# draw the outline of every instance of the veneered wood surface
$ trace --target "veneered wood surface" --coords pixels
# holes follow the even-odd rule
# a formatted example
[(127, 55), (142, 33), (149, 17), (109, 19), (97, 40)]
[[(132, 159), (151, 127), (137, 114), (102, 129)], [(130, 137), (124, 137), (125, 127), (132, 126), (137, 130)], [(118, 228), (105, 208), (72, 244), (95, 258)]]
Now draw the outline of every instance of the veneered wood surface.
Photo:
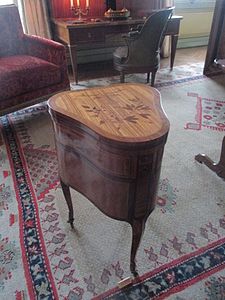
[(80, 91), (61, 93), (52, 97), (49, 101), (50, 108), (76, 121), (81, 123), (102, 136), (106, 138), (126, 142), (146, 142), (160, 137), (168, 131), (169, 123), (161, 106), (160, 95), (157, 90), (141, 84), (119, 84), (104, 88), (94, 88)]
[(164, 148), (167, 138), (169, 127), (169, 122), (161, 106), (160, 99), (160, 93), (154, 88), (141, 84), (118, 84), (105, 87), (95, 88), (80, 91), (61, 93), (54, 96), (48, 102), (49, 110), (53, 120), (59, 167), (59, 174), (63, 191), (69, 210), (69, 223), (73, 226), (74, 219), (72, 198), (69, 190), (70, 186), (84, 195), (105, 214), (115, 219), (126, 221), (132, 226), (132, 241), (130, 261), (130, 270), (136, 275), (135, 257), (145, 225), (146, 220), (155, 207), (156, 197)]

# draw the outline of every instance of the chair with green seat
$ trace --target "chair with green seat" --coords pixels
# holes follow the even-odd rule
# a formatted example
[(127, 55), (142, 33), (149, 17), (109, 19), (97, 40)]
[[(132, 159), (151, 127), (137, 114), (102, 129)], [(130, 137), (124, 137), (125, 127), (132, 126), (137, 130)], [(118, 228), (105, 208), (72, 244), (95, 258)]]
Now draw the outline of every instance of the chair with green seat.
[(125, 74), (134, 73), (147, 73), (147, 82), (149, 82), (150, 74), (151, 72), (151, 85), (154, 86), (155, 78), (156, 73), (159, 67), (160, 61), (160, 48), (163, 36), (164, 31), (166, 27), (168, 20), (171, 18), (174, 7), (163, 9), (155, 12), (148, 17), (143, 25), (139, 30), (130, 32), (124, 37), (127, 45), (122, 47), (117, 48), (113, 54), (114, 68), (120, 72), (120, 81), (122, 84), (125, 80)]

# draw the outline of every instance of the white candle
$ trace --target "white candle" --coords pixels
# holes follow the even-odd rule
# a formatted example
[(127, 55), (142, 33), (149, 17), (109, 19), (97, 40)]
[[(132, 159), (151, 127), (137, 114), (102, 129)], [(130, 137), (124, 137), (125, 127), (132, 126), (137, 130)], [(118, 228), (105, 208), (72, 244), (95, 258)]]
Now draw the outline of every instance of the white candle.
[(89, 0), (86, 0), (86, 7), (89, 7)]
[(70, 0), (70, 6), (73, 7), (73, 0)]
[(80, 7), (80, 0), (77, 0), (77, 7)]

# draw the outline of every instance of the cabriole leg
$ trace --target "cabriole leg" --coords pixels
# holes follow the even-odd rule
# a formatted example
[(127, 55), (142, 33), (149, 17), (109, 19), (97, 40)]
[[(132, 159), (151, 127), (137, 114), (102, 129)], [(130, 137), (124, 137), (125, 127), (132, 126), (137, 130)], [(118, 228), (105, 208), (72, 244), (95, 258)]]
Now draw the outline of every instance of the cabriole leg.
[(131, 273), (135, 276), (138, 276), (138, 271), (137, 273), (135, 259), (136, 255), (141, 239), (143, 233), (145, 228), (146, 219), (144, 218), (140, 218), (142, 219), (134, 219), (131, 224), (132, 228), (132, 244), (131, 248), (130, 265), (130, 269)]
[(74, 219), (73, 208), (71, 196), (69, 186), (65, 184), (61, 179), (60, 181), (63, 193), (67, 203), (69, 210), (69, 218), (68, 223), (70, 223), (71, 227), (74, 228), (73, 221), (74, 223)]

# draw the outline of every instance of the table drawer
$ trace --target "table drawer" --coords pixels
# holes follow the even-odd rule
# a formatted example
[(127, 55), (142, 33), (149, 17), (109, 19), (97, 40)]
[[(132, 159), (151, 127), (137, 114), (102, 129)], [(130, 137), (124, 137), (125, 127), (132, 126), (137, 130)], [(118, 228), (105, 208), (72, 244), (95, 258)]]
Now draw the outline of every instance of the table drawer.
[(74, 29), (70, 31), (70, 38), (71, 44), (83, 43), (94, 42), (104, 42), (105, 38), (105, 34), (103, 29), (101, 28), (84, 28), (80, 29)]
[(88, 135), (84, 136), (82, 132), (78, 130), (78, 131), (71, 130), (71, 128), (67, 128), (60, 126), (56, 131), (56, 141), (59, 149), (62, 148), (61, 153), (68, 151), (69, 148), (71, 152), (73, 152), (80, 156), (84, 160), (86, 160), (100, 172), (106, 175), (113, 177), (136, 178), (136, 173), (137, 157), (134, 155), (129, 155), (129, 151), (119, 151), (114, 149), (110, 146), (104, 145), (102, 143)]

